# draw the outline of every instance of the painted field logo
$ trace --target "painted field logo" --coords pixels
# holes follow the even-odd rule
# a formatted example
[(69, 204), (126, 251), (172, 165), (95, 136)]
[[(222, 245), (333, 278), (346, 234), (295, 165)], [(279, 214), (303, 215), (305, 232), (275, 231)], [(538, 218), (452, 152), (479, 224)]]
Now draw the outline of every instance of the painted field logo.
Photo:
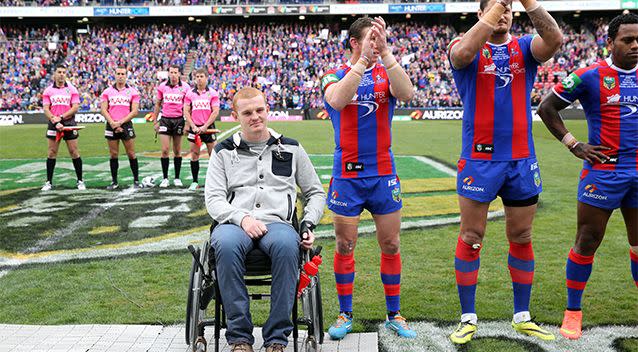
[[(127, 254), (173, 250), (183, 250), (188, 243), (207, 238), (210, 219), (205, 209), (203, 192), (187, 192), (182, 189), (124, 189), (118, 193), (104, 190), (110, 179), (108, 158), (86, 158), (84, 169), (88, 190), (82, 193), (74, 189), (75, 179), (72, 163), (64, 159), (59, 160), (56, 170), (54, 191), (43, 193), (39, 191), (46, 172), (44, 163), (40, 160), (0, 160), (0, 240), (0, 270), (28, 263), (61, 261), (77, 258), (109, 257)], [(425, 157), (417, 156), (396, 156), (396, 162), (402, 186), (390, 184), (394, 201), (403, 201), (403, 229), (454, 223), (458, 222), (455, 170)], [(333, 155), (313, 155), (311, 158), (326, 190), (331, 177)], [(158, 159), (140, 156), (139, 160), (141, 177), (161, 177), (160, 164)], [(333, 237), (331, 211), (326, 210), (316, 232), (318, 237)], [(375, 228), (371, 214), (366, 211), (361, 216), (360, 233), (372, 233)], [(120, 168), (120, 185), (126, 187), (132, 183), (130, 169)], [(349, 206), (336, 191), (329, 194), (329, 202), (338, 206)], [(490, 217), (502, 216), (502, 206), (496, 202), (490, 209)], [(205, 174), (206, 163), (202, 163), (200, 174)]]

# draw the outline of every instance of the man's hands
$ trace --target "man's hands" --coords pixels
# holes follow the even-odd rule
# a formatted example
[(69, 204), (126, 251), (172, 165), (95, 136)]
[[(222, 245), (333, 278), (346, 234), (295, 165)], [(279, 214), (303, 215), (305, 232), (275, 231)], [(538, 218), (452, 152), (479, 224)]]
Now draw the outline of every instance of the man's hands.
[(250, 238), (254, 239), (258, 239), (265, 235), (268, 231), (266, 225), (262, 222), (253, 218), (249, 215), (246, 215), (241, 222), (241, 227), (247, 234)]
[(585, 143), (578, 143), (570, 150), (575, 156), (579, 158), (587, 161), (591, 164), (601, 164), (607, 162), (609, 159), (609, 157), (600, 151), (610, 150), (611, 148), (603, 146), (593, 146), (589, 144)]
[(302, 239), (300, 243), (300, 246), (305, 249), (311, 249), (313, 244), (315, 240), (315, 236), (311, 229), (315, 227), (311, 224), (305, 221), (303, 221), (300, 226), (300, 231)]
[(375, 17), (373, 20), (373, 26), (370, 31), (372, 34), (371, 40), (374, 48), (378, 51), (381, 58), (385, 57), (386, 55), (391, 54), (387, 44), (387, 40), (386, 23), (382, 17)]

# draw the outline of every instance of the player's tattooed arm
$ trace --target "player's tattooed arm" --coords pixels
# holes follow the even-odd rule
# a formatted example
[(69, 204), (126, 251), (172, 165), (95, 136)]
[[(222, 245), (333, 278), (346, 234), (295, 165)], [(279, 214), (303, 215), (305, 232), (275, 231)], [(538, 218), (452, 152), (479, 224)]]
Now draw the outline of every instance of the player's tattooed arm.
[[(604, 163), (609, 158), (602, 152), (610, 148), (603, 146), (594, 146), (587, 143), (578, 142), (567, 129), (558, 112), (571, 105), (558, 97), (552, 92), (547, 95), (542, 101), (538, 109), (538, 113), (545, 125), (555, 138), (567, 146), (571, 153), (579, 158), (587, 161), (592, 164), (597, 163)], [(567, 138), (572, 139), (566, 141)]]
[(539, 36), (534, 38), (531, 48), (532, 53), (537, 60), (541, 62), (544, 62), (552, 58), (561, 46), (563, 40), (562, 31), (555, 20), (542, 6), (538, 5), (535, 9), (527, 12)]

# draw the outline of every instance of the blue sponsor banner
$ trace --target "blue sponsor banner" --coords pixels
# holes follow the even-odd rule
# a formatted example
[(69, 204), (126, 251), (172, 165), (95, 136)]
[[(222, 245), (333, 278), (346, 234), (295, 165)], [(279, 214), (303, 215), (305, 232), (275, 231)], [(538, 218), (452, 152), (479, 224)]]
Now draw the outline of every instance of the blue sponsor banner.
[(389, 13), (433, 13), (444, 12), (446, 11), (446, 7), (444, 3), (425, 3), (421, 4), (389, 4)]
[(103, 16), (149, 16), (149, 7), (94, 7), (94, 16), (98, 17)]

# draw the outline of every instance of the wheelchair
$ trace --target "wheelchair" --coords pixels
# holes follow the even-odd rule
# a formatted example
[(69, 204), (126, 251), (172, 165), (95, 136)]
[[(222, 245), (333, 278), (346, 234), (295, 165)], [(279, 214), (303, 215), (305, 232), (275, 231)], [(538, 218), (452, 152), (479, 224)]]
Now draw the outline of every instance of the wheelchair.
[[(208, 343), (205, 338), (204, 329), (209, 326), (214, 326), (215, 352), (219, 352), (220, 331), (226, 327), (226, 320), (221, 299), (220, 288), (217, 283), (216, 264), (214, 250), (207, 239), (200, 248), (189, 245), (188, 249), (193, 257), (190, 275), (186, 312), (186, 325), (185, 334), (186, 344), (190, 346), (193, 352), (206, 352)], [(319, 273), (311, 279), (310, 284), (303, 290), (300, 298), (294, 301), (292, 312), (294, 352), (298, 352), (299, 325), (307, 326), (307, 335), (302, 344), (302, 350), (306, 352), (313, 352), (318, 350), (318, 345), (323, 344), (324, 336), (323, 316)], [(270, 258), (257, 247), (246, 254), (246, 273), (244, 279), (247, 287), (272, 286)], [(299, 270), (306, 263), (321, 252), (321, 246), (310, 250), (300, 248), (299, 263)], [(254, 300), (270, 299), (271, 294), (251, 293), (249, 289), (249, 297)], [(214, 312), (212, 318), (208, 312), (210, 302), (214, 300)], [(293, 226), (299, 233), (299, 226), (298, 221), (293, 221)], [(213, 223), (210, 229), (210, 234), (217, 224)], [(302, 315), (298, 313), (299, 305), (300, 300)], [(292, 220), (297, 220), (296, 213)], [(300, 279), (297, 279), (297, 287)]]

